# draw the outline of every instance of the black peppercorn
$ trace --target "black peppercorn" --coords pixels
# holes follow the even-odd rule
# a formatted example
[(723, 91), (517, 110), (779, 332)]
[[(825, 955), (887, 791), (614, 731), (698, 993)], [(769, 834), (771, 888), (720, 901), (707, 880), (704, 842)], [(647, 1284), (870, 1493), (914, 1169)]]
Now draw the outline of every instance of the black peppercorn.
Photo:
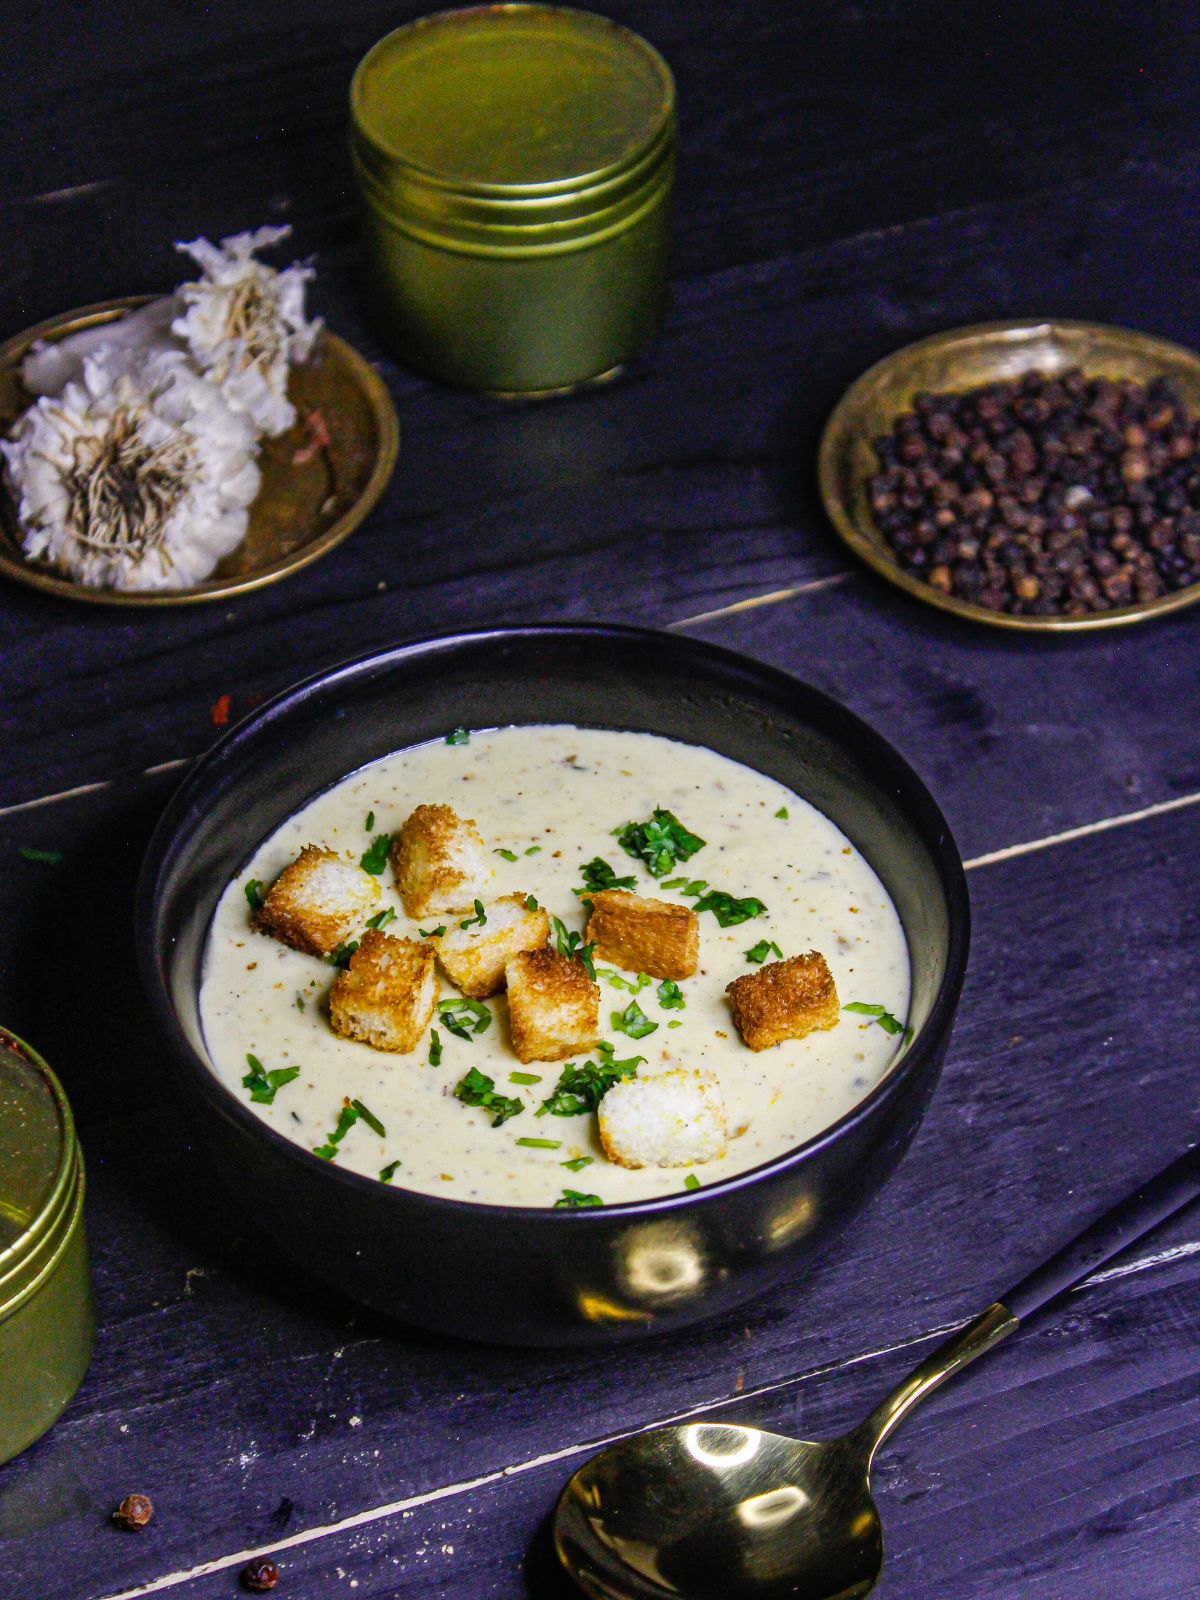
[(1200, 421), (1188, 418), (1175, 385), (1160, 377), (1145, 385), (1065, 372), (1050, 378), (1037, 371), (961, 394), (921, 394), (876, 448), (882, 469), (870, 481), (869, 491), (878, 526), (903, 568), (938, 589), (992, 609), (1039, 615), (1079, 615), (1150, 599), (1200, 581)]
[(154, 1513), (154, 1507), (149, 1497), (139, 1494), (132, 1494), (123, 1498), (112, 1514), (112, 1522), (130, 1531), (140, 1530), (150, 1522)]
[(249, 1592), (257, 1594), (266, 1593), (274, 1589), (279, 1582), (280, 1574), (280, 1566), (271, 1558), (258, 1558), (250, 1562), (243, 1570), (241, 1576), (243, 1585)]

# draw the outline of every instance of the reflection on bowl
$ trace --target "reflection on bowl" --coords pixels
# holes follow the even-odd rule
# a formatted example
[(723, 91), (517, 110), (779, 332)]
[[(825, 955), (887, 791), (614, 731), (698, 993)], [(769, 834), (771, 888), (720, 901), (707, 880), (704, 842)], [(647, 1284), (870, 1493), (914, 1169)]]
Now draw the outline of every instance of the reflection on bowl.
[[(171, 1048), (174, 1076), (211, 1166), (237, 1190), (239, 1217), (252, 1213), (275, 1244), (348, 1293), (401, 1320), (466, 1337), (525, 1344), (588, 1343), (681, 1326), (740, 1303), (782, 1277), (795, 1280), (886, 1180), (914, 1135), (937, 1080), (966, 966), (969, 915), (961, 862), (944, 820), (919, 780), (886, 741), (833, 701), (796, 680), (713, 647), (663, 634), (615, 627), (552, 627), (460, 635), (398, 647), (325, 672), (277, 698), (229, 734), (198, 763), (168, 808), (148, 850), (138, 894), (137, 933), (144, 980)], [(318, 1160), (262, 1122), (214, 1076), (206, 1057), (197, 1003), (205, 938), (216, 900), (253, 848), (300, 805), (348, 771), (460, 724), (482, 728), (514, 723), (571, 723), (649, 731), (713, 749), (777, 778), (830, 816), (883, 879), (905, 929), (911, 965), (913, 1043), (889, 1075), (837, 1124), (783, 1157), (708, 1187), (605, 1208), (559, 1210), (479, 1205), (402, 1190)]]

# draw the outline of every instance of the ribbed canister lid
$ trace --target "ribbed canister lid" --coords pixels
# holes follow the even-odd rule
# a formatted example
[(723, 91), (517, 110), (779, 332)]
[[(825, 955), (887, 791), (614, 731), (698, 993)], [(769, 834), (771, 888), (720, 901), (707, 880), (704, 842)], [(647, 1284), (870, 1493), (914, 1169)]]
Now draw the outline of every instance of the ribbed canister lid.
[(600, 212), (631, 198), (629, 190), (645, 183), (673, 142), (674, 84), (663, 58), (639, 36), (605, 18), (569, 8), (516, 4), (443, 12), (404, 27), (380, 40), (359, 65), (350, 91), (356, 156), (374, 187), (432, 214), (454, 214), (461, 203), (473, 224), (540, 226)]
[(69, 1110), (60, 1086), (44, 1062), (8, 1031), (0, 1028), (0, 1320), (53, 1262), (68, 1229), (78, 1195), (78, 1153)]

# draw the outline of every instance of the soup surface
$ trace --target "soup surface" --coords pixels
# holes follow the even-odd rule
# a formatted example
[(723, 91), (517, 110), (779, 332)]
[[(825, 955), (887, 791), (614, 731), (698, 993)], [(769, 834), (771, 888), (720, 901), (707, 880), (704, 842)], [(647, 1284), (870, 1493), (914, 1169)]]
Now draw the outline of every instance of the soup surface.
[[(648, 734), (552, 725), (474, 732), (463, 744), (439, 741), (398, 752), (350, 775), (298, 811), (258, 848), (219, 902), (208, 937), (200, 1012), (216, 1075), (279, 1133), (309, 1149), (325, 1144), (347, 1096), (363, 1102), (386, 1132), (359, 1118), (336, 1146), (337, 1163), (374, 1178), (387, 1171), (397, 1186), (465, 1201), (550, 1207), (569, 1189), (613, 1204), (718, 1181), (781, 1155), (836, 1121), (885, 1075), (905, 1037), (885, 1030), (893, 1017), (904, 1023), (910, 996), (905, 938), (892, 903), (875, 872), (827, 817), (774, 780), (708, 750)], [(255, 878), (268, 886), (305, 844), (323, 845), (356, 862), (380, 833), (391, 833), (420, 803), (443, 803), (476, 822), (495, 870), (483, 900), (518, 891), (533, 895), (569, 929), (582, 932), (587, 916), (576, 893), (583, 865), (599, 855), (646, 896), (693, 905), (683, 885), (670, 889), (624, 852), (613, 831), (665, 807), (706, 845), (666, 878), (700, 879), (736, 898), (757, 897), (767, 910), (724, 929), (710, 911), (700, 913), (700, 960), (695, 976), (680, 983), (684, 1008), (663, 1006), (657, 979), (630, 993), (638, 978), (599, 961), (602, 1036), (621, 1058), (643, 1055), (642, 1075), (672, 1064), (708, 1069), (718, 1077), (725, 1097), (730, 1138), (724, 1156), (693, 1168), (625, 1169), (603, 1157), (594, 1115), (535, 1115), (558, 1082), (562, 1062), (520, 1063), (510, 1046), (504, 994), (487, 1000), (492, 1026), (464, 1041), (433, 1018), (441, 1043), (440, 1065), (432, 1065), (429, 1033), (409, 1055), (388, 1054), (333, 1034), (327, 1013), (334, 968), (254, 930), (244, 884)], [(885, 1008), (887, 1019), (844, 1009), (836, 1027), (756, 1053), (741, 1043), (723, 990), (733, 978), (760, 968), (747, 954), (765, 940), (787, 956), (820, 950), (834, 975), (840, 1001)], [(525, 1111), (494, 1128), (490, 1112), (455, 1099), (453, 1089), (472, 1066), (494, 1079), (497, 1092), (523, 1100)], [(247, 1053), (266, 1070), (300, 1068), (268, 1104), (249, 1101)], [(384, 905), (396, 911), (387, 933), (418, 938), (418, 924), (406, 917), (388, 866), (380, 877)], [(634, 1039), (614, 1024), (634, 999), (653, 1029)], [(519, 1145), (522, 1137), (558, 1142), (556, 1150)], [(442, 999), (459, 995), (442, 975)], [(513, 1072), (537, 1076), (537, 1082), (510, 1081)]]

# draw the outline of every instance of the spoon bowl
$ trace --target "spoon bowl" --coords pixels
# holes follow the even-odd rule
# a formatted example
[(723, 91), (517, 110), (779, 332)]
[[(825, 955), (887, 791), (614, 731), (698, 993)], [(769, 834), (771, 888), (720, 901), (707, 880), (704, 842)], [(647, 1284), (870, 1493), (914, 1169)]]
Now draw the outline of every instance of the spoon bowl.
[(855, 1430), (829, 1442), (805, 1441), (735, 1424), (695, 1422), (651, 1430), (616, 1443), (583, 1465), (568, 1483), (558, 1503), (554, 1531), (559, 1558), (581, 1589), (594, 1600), (856, 1600), (872, 1590), (883, 1568), (884, 1544), (880, 1520), (869, 1489), (874, 1454), (913, 1407), (955, 1374), (1013, 1333), (1024, 1319), (1058, 1299), (1103, 1264), (1200, 1196), (1200, 1150), (1192, 1149), (1128, 1196), (938, 1347), (894, 1388)]
[(583, 1465), (568, 1483), (556, 1509), (555, 1536), (559, 1558), (582, 1590), (594, 1600), (858, 1600), (875, 1586), (883, 1567), (884, 1545), (880, 1520), (871, 1496), (869, 1474), (875, 1452), (913, 1405), (1016, 1328), (1017, 1317), (999, 1301), (934, 1351), (852, 1432), (828, 1442), (800, 1440), (746, 1426), (705, 1422), (666, 1426), (617, 1442)]
[(658, 1429), (615, 1445), (584, 1465), (568, 1483), (559, 1503), (555, 1529), (559, 1555), (583, 1591), (595, 1600), (655, 1600), (684, 1595), (690, 1600), (835, 1600), (866, 1596), (880, 1576), (884, 1554), (882, 1527), (868, 1484), (871, 1439), (861, 1430), (828, 1442), (799, 1440), (745, 1426), (694, 1423)]

